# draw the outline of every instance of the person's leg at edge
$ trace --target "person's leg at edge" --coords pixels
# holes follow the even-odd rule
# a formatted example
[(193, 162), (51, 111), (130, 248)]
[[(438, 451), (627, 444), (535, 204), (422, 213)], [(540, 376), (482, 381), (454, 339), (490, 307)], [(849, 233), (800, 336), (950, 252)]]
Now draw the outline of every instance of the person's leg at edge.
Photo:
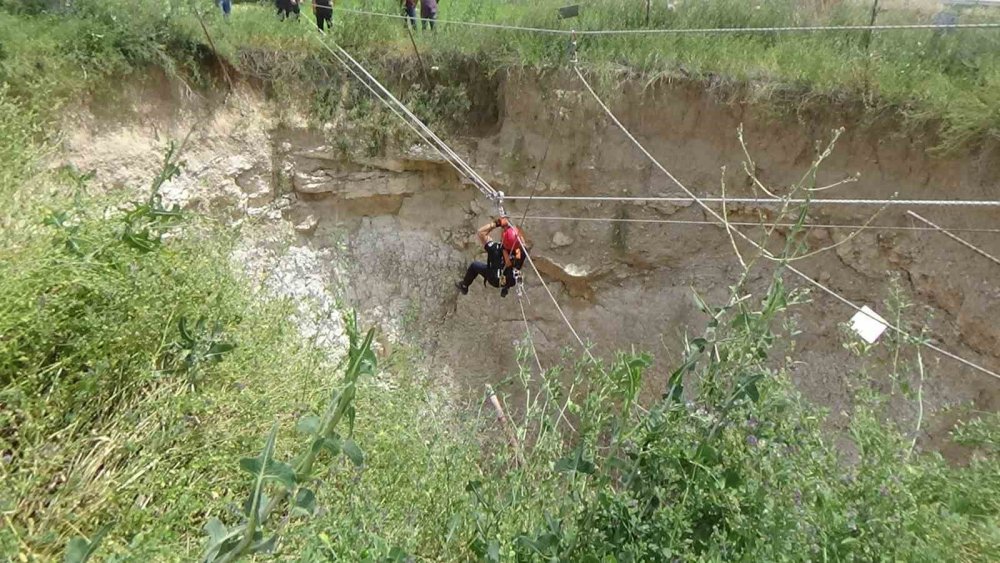
[(412, 29), (416, 30), (417, 24), (416, 10), (414, 6), (405, 6), (405, 12), (408, 20), (404, 20), (404, 28), (408, 23), (412, 28)]
[(468, 268), (464, 278), (461, 282), (456, 283), (456, 287), (464, 294), (468, 293), (468, 289), (478, 276), (482, 276), (485, 280), (487, 278), (488, 266), (485, 262), (473, 261)]
[(428, 21), (431, 12), (427, 7), (423, 5), (423, 2), (421, 2), (420, 14), (421, 22), (421, 30), (427, 30)]
[(328, 28), (332, 31), (332, 14), (327, 12), (327, 10), (321, 8), (316, 11), (316, 22), (319, 30), (324, 32), (324, 29)]

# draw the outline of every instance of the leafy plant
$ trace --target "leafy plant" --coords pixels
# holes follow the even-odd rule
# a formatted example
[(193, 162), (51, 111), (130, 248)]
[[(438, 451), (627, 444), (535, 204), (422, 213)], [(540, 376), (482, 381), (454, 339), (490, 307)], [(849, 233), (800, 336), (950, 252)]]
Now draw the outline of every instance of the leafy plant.
[(194, 327), (189, 327), (187, 317), (183, 316), (178, 321), (179, 342), (175, 343), (176, 352), (180, 358), (181, 369), (187, 376), (188, 380), (192, 385), (199, 382), (202, 365), (220, 362), (227, 353), (235, 349), (236, 345), (223, 340), (224, 331), (221, 323), (216, 320), (210, 331), (206, 327), (206, 317), (199, 318)]
[[(296, 430), (307, 437), (309, 442), (291, 465), (275, 459), (274, 455), (278, 424), (273, 425), (261, 456), (240, 460), (240, 467), (255, 477), (252, 493), (245, 505), (246, 521), (230, 530), (217, 518), (210, 519), (204, 527), (210, 538), (202, 559), (207, 562), (227, 563), (253, 553), (272, 550), (278, 541), (276, 533), (264, 539), (264, 529), (269, 519), (277, 510), (287, 506), (288, 514), (309, 517), (317, 510), (317, 495), (309, 485), (315, 480), (315, 465), (319, 455), (325, 453), (335, 457), (342, 454), (358, 467), (364, 465), (364, 453), (352, 438), (355, 418), (354, 402), (359, 377), (374, 374), (377, 367), (376, 358), (370, 347), (374, 338), (374, 329), (370, 329), (362, 339), (358, 330), (356, 312), (344, 318), (349, 340), (347, 364), (342, 387), (334, 391), (322, 415), (306, 414), (296, 423)], [(273, 497), (267, 497), (265, 486), (268, 482), (277, 487)], [(348, 435), (342, 436), (338, 431), (342, 422), (346, 422)]]
[(86, 563), (96, 552), (105, 536), (109, 530), (111, 526), (106, 526), (102, 528), (90, 539), (80, 537), (72, 538), (67, 546), (64, 558), (64, 563)]
[(149, 199), (144, 203), (137, 205), (123, 217), (124, 225), (121, 234), (121, 240), (131, 247), (141, 252), (150, 252), (162, 244), (162, 238), (166, 230), (176, 225), (177, 220), (183, 215), (177, 204), (168, 209), (163, 206), (160, 190), (166, 182), (179, 176), (183, 163), (177, 160), (180, 148), (172, 142), (165, 153), (162, 167), (152, 182)]

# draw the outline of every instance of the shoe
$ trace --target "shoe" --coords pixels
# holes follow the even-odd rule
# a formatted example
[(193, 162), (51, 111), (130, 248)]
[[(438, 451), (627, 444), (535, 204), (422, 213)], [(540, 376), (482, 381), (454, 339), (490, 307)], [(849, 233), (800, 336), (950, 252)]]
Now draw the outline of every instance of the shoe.
[(500, 296), (502, 297), (506, 297), (508, 293), (509, 289), (508, 287), (503, 287), (500, 292)]
[(467, 295), (468, 293), (469, 287), (464, 284), (461, 282), (457, 282), (456, 281), (455, 286), (463, 295)]

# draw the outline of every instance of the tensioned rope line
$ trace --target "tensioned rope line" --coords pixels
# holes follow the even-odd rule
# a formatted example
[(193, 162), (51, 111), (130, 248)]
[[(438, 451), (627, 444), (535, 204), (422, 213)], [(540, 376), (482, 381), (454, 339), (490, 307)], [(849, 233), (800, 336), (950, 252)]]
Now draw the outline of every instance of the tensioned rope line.
[[(433, 148), (453, 166), (460, 175), (465, 175), (465, 171), (452, 160), (453, 151), (439, 139), (435, 140), (420, 130), (425, 129), (433, 136), (432, 132), (402, 104), (397, 100), (386, 90), (384, 91), (397, 103), (395, 104), (377, 90), (343, 58), (323, 41), (319, 33), (316, 36), (321, 45), (328, 50), (333, 57), (339, 62), (360, 82), (368, 89), (373, 96), (384, 104), (414, 132), (420, 139)], [(494, 198), (495, 194), (476, 185), (488, 198)], [(413, 116), (412, 120), (407, 116)], [(439, 146), (438, 142), (445, 146)]]
[[(695, 225), (707, 225), (718, 226), (717, 221), (699, 220), (660, 219), (622, 218), (594, 217), (546, 216), (535, 216), (527, 215), (525, 219), (548, 221), (597, 222), (616, 222), (629, 223)], [(993, 233), (1000, 233), (1000, 229), (982, 228), (956, 228), (950, 227), (942, 228), (909, 226), (838, 224), (804, 223), (800, 227), (809, 228), (844, 229), (859, 230), (859, 229), (889, 231), (937, 231), (944, 229), (954, 232)], [(761, 223), (728, 221), (730, 225), (756, 227)], [(794, 227), (799, 225), (791, 223), (776, 223), (776, 227)]]
[[(436, 149), (447, 161), (451, 162), (449, 158), (435, 146), (433, 140), (428, 137), (398, 110), (376, 90), (368, 84), (364, 78), (359, 74), (343, 59), (333, 51), (331, 49), (331, 53), (337, 61), (341, 63), (358, 81), (365, 85), (373, 96), (384, 104), (398, 117), (422, 140), (428, 145)], [(456, 167), (461, 175), (461, 170)]]
[[(355, 59), (341, 47), (335, 43), (333, 44), (344, 58), (341, 58), (327, 43), (317, 36), (322, 45), (375, 95), (381, 101), (389, 105), (388, 100), (392, 100), (407, 117), (414, 122), (416, 127), (426, 132), (428, 136), (418, 133), (421, 138), (441, 154), (460, 173), (473, 180), (484, 195), (497, 203), (502, 211), (502, 204), (499, 200), (500, 193), (496, 190), (443, 141), (425, 125), (402, 103)], [(595, 365), (599, 364), (566, 315), (546, 283), (522, 240), (525, 256), (562, 319), (581, 347)], [(358, 71), (365, 75), (371, 83), (362, 79), (344, 59), (351, 61)], [(375, 86), (384, 94), (384, 98), (376, 93)], [(428, 137), (434, 139), (436, 143), (429, 142)], [(397, 116), (404, 117), (394, 110)]]
[[(825, 26), (790, 26), (727, 28), (677, 28), (598, 30), (571, 30), (456, 20), (434, 18), (435, 24), (445, 24), (510, 31), (516, 31), (556, 35), (570, 35), (587, 36), (679, 34), (691, 35), (702, 34), (774, 33), (854, 31), (934, 30), (971, 29), (993, 29), (1000, 28), (1000, 23), (938, 24), (900, 24)], [(334, 7), (333, 11), (372, 17), (406, 20), (411, 18), (407, 15), (368, 11)]]
[(545, 371), (541, 363), (535, 347), (529, 325), (524, 308), (523, 303), (519, 297), (517, 298), (525, 328), (527, 338), (531, 351), (533, 357), (539, 370), (539, 376), (543, 375)]
[(588, 201), (637, 202), (654, 201), (676, 203), (693, 202), (738, 204), (742, 203), (763, 206), (780, 206), (787, 203), (791, 204), (842, 205), (932, 207), (936, 206), (953, 207), (1000, 207), (1000, 200), (913, 200), (891, 199), (849, 199), (845, 198), (811, 199), (794, 198), (786, 199), (754, 198), (725, 198), (714, 196), (695, 196), (692, 192), (692, 196), (524, 196), (505, 195), (505, 200), (564, 201)]
[(999, 265), (1000, 265), (1000, 259), (990, 254), (982, 249), (959, 237), (950, 232), (952, 229), (947, 230), (937, 225), (929, 220), (908, 209), (907, 214), (930, 226), (934, 229), (954, 240), (960, 244), (972, 250), (978, 254)]
[[(406, 122), (410, 128), (417, 132), (418, 136), (436, 150), (459, 172), (460, 176), (467, 178), (489, 199), (496, 200), (498, 192), (491, 186), (455, 152), (386, 88), (362, 65), (340, 46), (334, 43), (341, 56), (327, 45), (317, 32), (316, 36), (320, 43), (381, 101), (389, 107), (395, 114)], [(361, 77), (356, 70), (365, 76), (367, 80)], [(348, 64), (345, 60), (349, 60), (353, 64)]]
[[(574, 70), (586, 88), (606, 114), (629, 139), (654, 165), (687, 194), (700, 206), (718, 221), (718, 225), (737, 235), (770, 259), (778, 260), (773, 254), (739, 229), (727, 227), (727, 220), (700, 199), (663, 166), (631, 133), (620, 121), (593, 89), (575, 63)], [(955, 361), (1000, 380), (1000, 374), (954, 354), (928, 341), (917, 339), (901, 328), (881, 319), (876, 318), (849, 300), (809, 276), (786, 261), (784, 266), (802, 279), (855, 310), (886, 326), (895, 332)]]
[[(544, 377), (545, 371), (541, 363), (536, 349), (534, 343), (530, 328), (521, 298), (518, 295), (518, 302), (524, 325), (527, 339), (533, 356), (539, 371), (539, 377)], [(565, 423), (572, 432), (576, 432), (576, 428), (565, 416), (565, 407), (560, 410), (556, 425), (561, 421)]]

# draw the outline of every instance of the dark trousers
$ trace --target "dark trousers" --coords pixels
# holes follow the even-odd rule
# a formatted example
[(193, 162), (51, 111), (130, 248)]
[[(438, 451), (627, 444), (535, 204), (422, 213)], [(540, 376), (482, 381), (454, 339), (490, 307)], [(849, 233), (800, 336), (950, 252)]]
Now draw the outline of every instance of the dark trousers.
[(494, 287), (499, 287), (499, 280), (496, 278), (495, 273), (491, 273), (487, 264), (479, 261), (473, 261), (470, 265), (462, 282), (467, 288), (480, 276)]
[(425, 30), (429, 26), (432, 31), (434, 30), (436, 15), (436, 11), (432, 11), (428, 9), (425, 9), (422, 5), (421, 10), (421, 29)]
[(404, 29), (408, 21), (414, 31), (416, 28), (416, 22), (417, 20), (415, 7), (411, 6), (404, 6), (404, 11), (406, 16), (406, 20), (404, 20)]
[(293, 4), (288, 0), (276, 0), (277, 14), (280, 20), (284, 20), (288, 17), (294, 16), (297, 18), (300, 12), (300, 8), (298, 4)]
[(317, 25), (320, 31), (324, 31), (324, 26), (332, 31), (333, 27), (332, 16), (333, 18), (333, 11), (327, 8), (316, 8), (316, 15)]

